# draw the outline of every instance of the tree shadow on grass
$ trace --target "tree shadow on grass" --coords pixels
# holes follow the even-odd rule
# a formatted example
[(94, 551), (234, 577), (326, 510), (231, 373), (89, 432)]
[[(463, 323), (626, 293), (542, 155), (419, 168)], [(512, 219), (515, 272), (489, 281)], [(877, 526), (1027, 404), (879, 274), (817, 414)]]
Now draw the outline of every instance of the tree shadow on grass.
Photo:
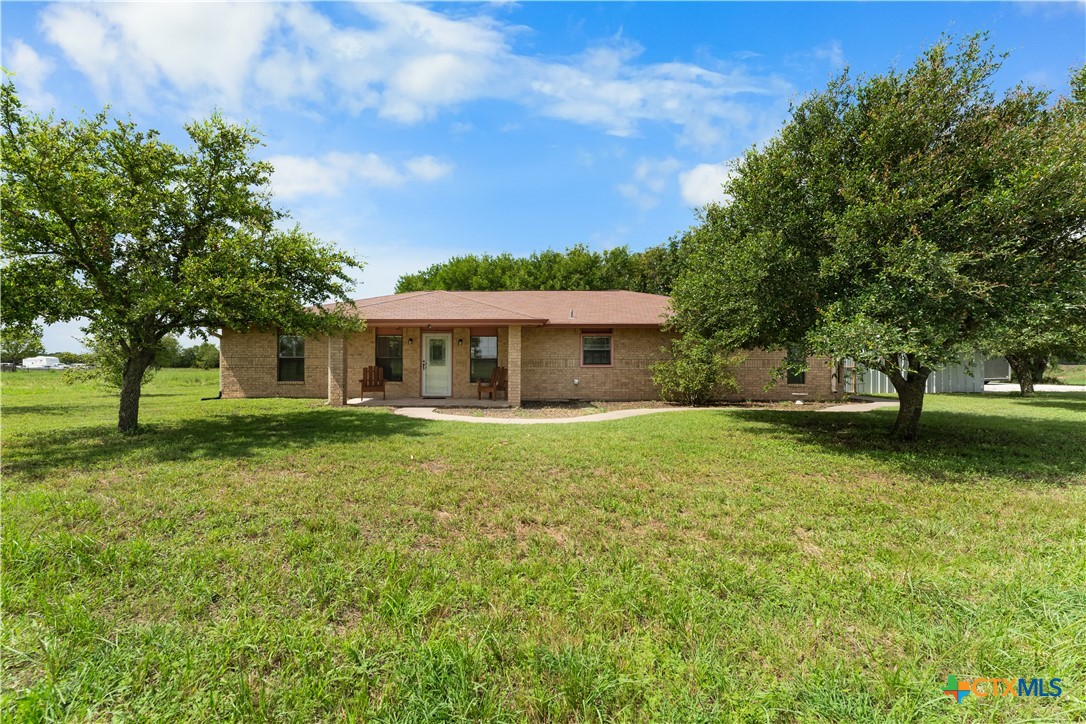
[[(50, 416), (68, 416), (78, 413), (82, 409), (94, 409), (98, 407), (103, 399), (108, 399), (111, 405), (119, 405), (119, 395), (103, 395), (87, 396), (79, 394), (74, 394), (69, 401), (59, 403), (41, 404), (24, 404), (20, 402), (4, 405), (0, 413), (4, 417), (35, 415)], [(151, 393), (143, 392), (140, 397), (144, 401), (149, 399), (160, 400), (168, 400), (168, 398), (183, 398), (187, 400), (199, 399), (196, 392), (173, 392), (165, 393), (159, 392)]]
[(1010, 400), (1011, 404), (1042, 409), (1063, 409), (1081, 413), (1083, 417), (1082, 424), (1086, 424), (1086, 393), (1048, 393), (1042, 398), (1037, 397), (1029, 398), (1016, 397)]
[[(741, 410), (730, 413), (735, 419), (750, 423), (752, 432), (768, 425), (774, 434), (800, 445), (814, 446), (828, 453), (868, 459), (912, 477), (933, 482), (962, 483), (997, 477), (1060, 485), (1086, 483), (1086, 421), (1025, 419), (970, 412), (926, 410), (921, 418), (919, 439), (911, 443), (893, 440), (888, 433), (898, 411), (892, 408), (856, 413), (811, 413)], [(1070, 409), (1086, 410), (1082, 404)]]
[(94, 404), (57, 405), (59, 404), (21, 405), (8, 405), (4, 406), (0, 415), (4, 418), (29, 415), (52, 416), (70, 416), (78, 412), (81, 408), (94, 409)]
[(233, 411), (142, 425), (138, 435), (121, 435), (111, 424), (44, 432), (5, 451), (4, 469), (6, 474), (41, 475), (61, 468), (76, 471), (93, 469), (119, 462), (136, 465), (178, 461), (240, 459), (273, 451), (288, 452), (325, 444), (346, 443), (358, 445), (360, 452), (390, 436), (421, 436), (429, 434), (432, 423), (383, 412), (347, 409), (314, 408), (285, 410), (281, 413)]

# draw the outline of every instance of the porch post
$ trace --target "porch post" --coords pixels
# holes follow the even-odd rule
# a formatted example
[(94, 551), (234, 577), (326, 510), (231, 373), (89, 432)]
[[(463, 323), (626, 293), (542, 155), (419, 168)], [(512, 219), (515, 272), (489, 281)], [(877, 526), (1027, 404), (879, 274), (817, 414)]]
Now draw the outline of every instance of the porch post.
[(328, 339), (328, 405), (333, 406), (344, 406), (347, 398), (347, 345), (345, 337), (331, 336)]
[(521, 405), (521, 326), (508, 326), (508, 387), (507, 394), (510, 406), (518, 407)]

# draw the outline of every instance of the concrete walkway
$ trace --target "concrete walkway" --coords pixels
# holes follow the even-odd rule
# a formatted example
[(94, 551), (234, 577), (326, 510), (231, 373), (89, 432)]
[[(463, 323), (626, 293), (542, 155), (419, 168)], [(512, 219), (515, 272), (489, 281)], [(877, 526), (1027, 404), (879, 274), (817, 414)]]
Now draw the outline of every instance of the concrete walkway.
[(898, 407), (898, 400), (873, 400), (866, 397), (867, 401), (837, 405), (821, 409), (819, 412), (865, 412), (878, 409)]
[[(647, 408), (629, 409), (579, 416), (548, 418), (521, 418), (474, 416), (442, 413), (431, 407), (406, 407), (392, 409), (392, 413), (415, 419), (490, 424), (534, 425), (539, 424), (566, 424), (615, 420), (657, 413), (720, 409), (729, 408), (682, 407)], [(843, 404), (821, 409), (817, 412), (862, 412), (889, 407), (897, 407), (897, 400), (871, 400), (864, 402)]]
[(567, 424), (613, 420), (658, 413), (685, 411), (706, 408), (679, 407), (649, 408), (619, 410), (595, 414), (569, 417), (547, 418), (513, 418), (458, 415), (437, 412), (434, 408), (413, 407), (392, 409), (392, 413), (416, 419), (491, 424), (535, 425), (540, 424)]
[[(1035, 384), (1035, 392), (1086, 393), (1086, 385), (1068, 385), (1046, 384)], [(984, 385), (984, 392), (1000, 392), (1004, 393), (1009, 392), (1020, 393), (1020, 386), (1016, 383), (989, 383)]]
[[(376, 400), (368, 398), (363, 401), (356, 398), (347, 403), (356, 406), (388, 406), (408, 402), (417, 406), (394, 407), (391, 411), (395, 414), (415, 419), (442, 421), (510, 425), (567, 424), (614, 420), (659, 413), (713, 409), (715, 408), (676, 407), (625, 409), (595, 414), (567, 417), (545, 418), (492, 417), (451, 414), (438, 412), (434, 405), (435, 401), (444, 406), (460, 406), (468, 402), (473, 406), (488, 407), (506, 407), (508, 403), (479, 404), (477, 400)], [(857, 401), (823, 408), (817, 411), (828, 413), (851, 412), (861, 413), (873, 410), (898, 407), (898, 399), (884, 399), (853, 397)], [(1036, 385), (1036, 392), (1051, 392), (1086, 393), (1086, 386), (1076, 385)], [(1019, 388), (1017, 384), (986, 384), (984, 392), (1017, 392)]]

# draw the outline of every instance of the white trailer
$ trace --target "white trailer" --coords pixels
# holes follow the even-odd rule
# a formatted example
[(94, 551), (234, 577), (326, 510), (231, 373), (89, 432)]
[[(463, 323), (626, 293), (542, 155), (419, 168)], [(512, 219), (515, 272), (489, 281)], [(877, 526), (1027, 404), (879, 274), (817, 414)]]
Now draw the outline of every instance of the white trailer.
[(22, 367), (27, 370), (62, 370), (68, 367), (62, 363), (58, 357), (52, 356), (36, 356), (28, 358), (22, 360)]

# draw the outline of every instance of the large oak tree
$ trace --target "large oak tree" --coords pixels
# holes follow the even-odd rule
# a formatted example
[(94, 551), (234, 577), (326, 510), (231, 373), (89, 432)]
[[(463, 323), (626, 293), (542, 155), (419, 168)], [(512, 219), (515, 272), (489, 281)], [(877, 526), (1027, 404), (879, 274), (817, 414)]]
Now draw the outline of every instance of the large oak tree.
[(1079, 284), (1086, 265), (1082, 231), (1086, 226), (1086, 135), (1080, 72), (1074, 79), (1075, 92), (1051, 105), (1047, 92), (1018, 85), (998, 97), (991, 87), (1000, 62), (979, 36), (955, 45), (943, 41), (925, 52), (909, 69), (860, 78), (845, 72), (825, 89), (798, 104), (778, 136), (742, 157), (726, 190), (731, 201), (709, 204), (691, 235), (693, 251), (674, 293), (677, 325), (732, 347), (791, 348), (836, 359), (850, 358), (889, 377), (901, 402), (893, 432), (905, 440), (916, 436), (928, 376), (934, 369), (961, 359), (1022, 322), (1024, 305), (1035, 304), (1047, 309), (1070, 297), (1062, 292)]
[(1039, 140), (1034, 144), (1031, 161), (1005, 183), (1005, 194), (1013, 200), (1000, 223), (1004, 229), (1018, 228), (1021, 235), (1038, 242), (1015, 262), (1019, 283), (1002, 289), (1004, 301), (1000, 323), (987, 325), (981, 348), (992, 355), (1005, 356), (1017, 378), (1023, 396), (1033, 395), (1034, 383), (1040, 381), (1049, 362), (1058, 357), (1080, 358), (1086, 355), (1086, 219), (1082, 206), (1086, 203), (1084, 150), (1086, 115), (1086, 66), (1071, 77), (1071, 92), (1052, 107), (1032, 126)]
[(284, 228), (285, 214), (273, 208), (267, 187), (271, 166), (252, 157), (260, 139), (253, 129), (228, 122), (218, 115), (185, 126), (191, 143), (184, 149), (162, 141), (157, 131), (141, 131), (134, 123), (102, 113), (72, 121), (39, 116), (24, 109), (11, 82), (5, 82), (0, 100), (0, 131), (2, 139), (2, 315), (10, 323), (54, 322), (84, 318), (96, 345), (109, 347), (123, 360), (118, 428), (126, 433), (137, 429), (141, 383), (164, 337), (180, 333), (201, 335), (214, 328), (276, 328), (307, 334), (345, 330), (359, 325), (340, 304), (322, 307), (329, 299), (346, 301), (351, 285), (351, 270), (361, 267), (357, 260), (297, 228)]

